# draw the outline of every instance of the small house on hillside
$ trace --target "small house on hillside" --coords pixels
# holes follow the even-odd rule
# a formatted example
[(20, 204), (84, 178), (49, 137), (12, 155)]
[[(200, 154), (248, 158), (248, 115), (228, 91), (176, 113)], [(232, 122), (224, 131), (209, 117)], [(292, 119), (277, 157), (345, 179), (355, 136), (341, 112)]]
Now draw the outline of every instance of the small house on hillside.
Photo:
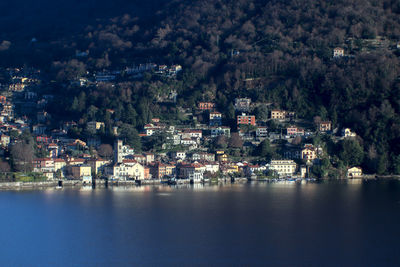
[(333, 53), (333, 57), (336, 58), (343, 57), (344, 55), (344, 49), (339, 47), (335, 47), (337, 48), (334, 48)]
[(352, 167), (347, 170), (347, 178), (357, 178), (362, 177), (362, 171), (361, 167)]

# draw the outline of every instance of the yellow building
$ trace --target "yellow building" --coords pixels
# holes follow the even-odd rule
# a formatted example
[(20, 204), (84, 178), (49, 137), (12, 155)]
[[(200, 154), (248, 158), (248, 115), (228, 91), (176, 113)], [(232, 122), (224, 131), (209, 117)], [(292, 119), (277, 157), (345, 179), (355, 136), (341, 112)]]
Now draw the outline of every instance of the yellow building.
[(175, 174), (176, 172), (176, 166), (174, 165), (166, 165), (165, 168), (165, 175), (170, 176)]
[(95, 131), (100, 129), (100, 128), (105, 126), (104, 122), (103, 122), (92, 121), (87, 123), (87, 129), (90, 131)]
[(125, 180), (130, 179), (142, 180), (145, 179), (145, 171), (143, 165), (140, 164), (136, 162), (124, 162), (126, 163), (116, 164), (113, 168), (113, 174), (114, 178)]
[(330, 121), (322, 121), (324, 122), (320, 122), (318, 125), (318, 128), (320, 132), (326, 132), (331, 131), (331, 129), (332, 125)]
[(91, 167), (88, 165), (73, 165), (75, 166), (70, 166), (71, 170), (72, 176), (74, 179), (80, 179), (84, 176), (91, 176)]
[(316, 150), (312, 147), (305, 147), (305, 148), (301, 150), (301, 159), (304, 159), (308, 161), (312, 161), (317, 158)]
[(144, 166), (138, 163), (137, 163), (133, 165), (132, 164), (132, 168), (133, 178), (137, 180), (141, 180), (145, 179), (144, 174), (145, 173), (144, 170)]
[(64, 177), (64, 174), (66, 163), (64, 159), (54, 159), (54, 170), (56, 173), (59, 169), (61, 172), (61, 177)]
[(346, 128), (342, 130), (342, 136), (346, 138), (349, 137), (355, 137), (356, 135), (356, 133), (352, 132), (351, 129), (347, 128)]
[(93, 160), (89, 160), (88, 163), (91, 167), (93, 171), (96, 175), (101, 172), (102, 173), (104, 173), (104, 170), (105, 166), (111, 163), (111, 160), (97, 159), (91, 159)]
[(217, 160), (220, 161), (224, 162), (228, 161), (228, 156), (225, 154), (221, 154), (223, 155), (217, 155)]
[(347, 178), (357, 178), (362, 177), (362, 171), (361, 167), (352, 167), (347, 170)]
[(83, 165), (85, 162), (85, 160), (80, 158), (72, 158), (68, 161), (68, 165), (72, 166), (76, 166)]
[(286, 113), (285, 111), (277, 110), (272, 110), (271, 113), (271, 119), (285, 119)]
[(77, 140), (74, 140), (73, 144), (83, 146), (81, 147), (86, 147), (87, 146), (86, 142), (83, 141), (79, 139), (75, 139)]
[(239, 169), (237, 165), (229, 165), (230, 166), (226, 166), (224, 169), (224, 173), (228, 173), (226, 174), (233, 173), (238, 173), (239, 171)]

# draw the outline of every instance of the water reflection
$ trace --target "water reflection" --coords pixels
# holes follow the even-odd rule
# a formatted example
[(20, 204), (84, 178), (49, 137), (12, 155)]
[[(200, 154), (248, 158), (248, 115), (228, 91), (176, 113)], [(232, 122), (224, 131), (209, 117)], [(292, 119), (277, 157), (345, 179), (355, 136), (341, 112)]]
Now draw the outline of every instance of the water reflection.
[[(328, 263), (332, 266), (380, 266), (383, 262), (394, 266), (398, 261), (395, 256), (400, 248), (398, 241), (400, 218), (400, 185), (398, 181), (381, 182), (377, 181), (344, 180), (337, 181), (286, 183), (277, 182), (220, 184), (205, 184), (169, 186), (165, 185), (122, 186), (105, 188), (82, 187), (18, 192), (3, 192), (0, 196), (0, 210), (4, 215), (0, 221), (0, 227), (7, 230), (2, 232), (1, 239), (7, 245), (2, 248), (1, 266), (23, 266), (28, 265), (53, 266), (66, 261), (72, 265), (117, 266), (121, 265), (138, 266), (148, 265), (153, 266), (209, 265), (210, 262), (220, 266), (244, 265), (281, 266), (319, 266), (323, 263)], [(19, 257), (21, 244), (25, 246), (24, 257)]]

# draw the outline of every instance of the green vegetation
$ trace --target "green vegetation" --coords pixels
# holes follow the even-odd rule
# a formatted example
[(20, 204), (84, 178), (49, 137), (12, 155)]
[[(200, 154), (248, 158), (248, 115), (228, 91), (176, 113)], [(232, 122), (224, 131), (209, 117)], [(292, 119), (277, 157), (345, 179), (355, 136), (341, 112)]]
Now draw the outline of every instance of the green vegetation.
[(34, 182), (45, 181), (48, 179), (40, 173), (30, 172), (26, 173), (22, 173), (18, 172), (13, 174), (14, 176), (14, 181), (19, 182)]
[[(353, 165), (361, 165), (368, 173), (400, 173), (400, 60), (395, 45), (400, 39), (400, 3), (394, 0), (294, 1), (222, 0), (171, 1), (152, 16), (135, 17), (132, 8), (118, 11), (113, 19), (103, 18), (96, 22), (84, 21), (83, 26), (75, 28), (84, 30), (59, 34), (59, 39), (30, 46), (29, 53), (25, 51), (27, 45), (5, 43), (0, 52), (0, 62), (6, 67), (16, 64), (41, 67), (53, 82), (46, 87), (47, 92), (56, 95), (55, 100), (47, 108), (55, 123), (74, 119), (79, 125), (70, 131), (70, 136), (89, 137), (93, 134), (85, 131), (86, 123), (94, 119), (105, 122), (105, 127), (96, 133), (102, 141), (111, 144), (114, 139), (112, 127), (118, 126), (121, 137), (139, 152), (142, 146), (138, 133), (154, 116), (175, 124), (189, 125), (193, 122), (180, 108), (194, 109), (198, 101), (214, 101), (230, 127), (235, 125), (234, 97), (250, 97), (253, 102), (272, 103), (271, 108), (279, 108), (297, 112), (296, 116), (311, 121), (316, 117), (332, 121), (334, 127), (350, 127), (360, 137), (355, 141), (342, 141), (338, 145), (322, 139), (321, 144), (327, 146), (330, 164), (339, 169)], [(184, 70), (175, 78), (168, 78), (152, 73), (145, 74), (142, 79), (132, 80), (124, 74), (114, 82), (81, 87), (70, 82), (81, 77), (90, 77), (95, 71), (120, 69), (143, 62), (154, 62), (158, 64), (181, 64)], [(213, 145), (219, 148), (243, 148), (243, 141), (233, 132), (231, 139), (218, 138)], [(332, 52), (335, 47), (343, 47), (347, 56), (332, 60)], [(265, 143), (255, 152), (261, 157), (270, 158), (271, 152)], [(255, 108), (257, 118), (264, 119), (269, 109), (262, 105)], [(76, 50), (88, 51), (89, 57), (72, 59)], [(151, 139), (143, 144), (146, 149), (155, 149), (159, 144), (152, 146)], [(281, 129), (272, 120), (268, 125), (270, 130)], [(6, 31), (3, 36), (6, 40), (18, 34)], [(173, 91), (177, 94), (176, 103), (168, 97)], [(318, 175), (325, 175), (330, 171), (320, 170)], [(330, 169), (329, 164), (320, 168)]]

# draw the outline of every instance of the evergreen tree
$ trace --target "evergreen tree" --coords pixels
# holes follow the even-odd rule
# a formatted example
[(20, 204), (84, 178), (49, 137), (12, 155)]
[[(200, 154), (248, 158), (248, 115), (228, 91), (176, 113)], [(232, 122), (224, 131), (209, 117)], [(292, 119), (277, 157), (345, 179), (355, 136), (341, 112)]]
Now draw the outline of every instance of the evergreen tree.
[(343, 141), (342, 141), (340, 150), (339, 155), (340, 159), (348, 166), (355, 166), (360, 165), (364, 157), (364, 153), (362, 148), (358, 142), (354, 140), (347, 139)]
[(141, 141), (138, 132), (132, 125), (128, 124), (124, 124), (121, 126), (120, 133), (120, 138), (124, 140), (125, 143), (129, 145), (133, 148), (136, 150), (134, 151), (140, 152), (142, 148)]

